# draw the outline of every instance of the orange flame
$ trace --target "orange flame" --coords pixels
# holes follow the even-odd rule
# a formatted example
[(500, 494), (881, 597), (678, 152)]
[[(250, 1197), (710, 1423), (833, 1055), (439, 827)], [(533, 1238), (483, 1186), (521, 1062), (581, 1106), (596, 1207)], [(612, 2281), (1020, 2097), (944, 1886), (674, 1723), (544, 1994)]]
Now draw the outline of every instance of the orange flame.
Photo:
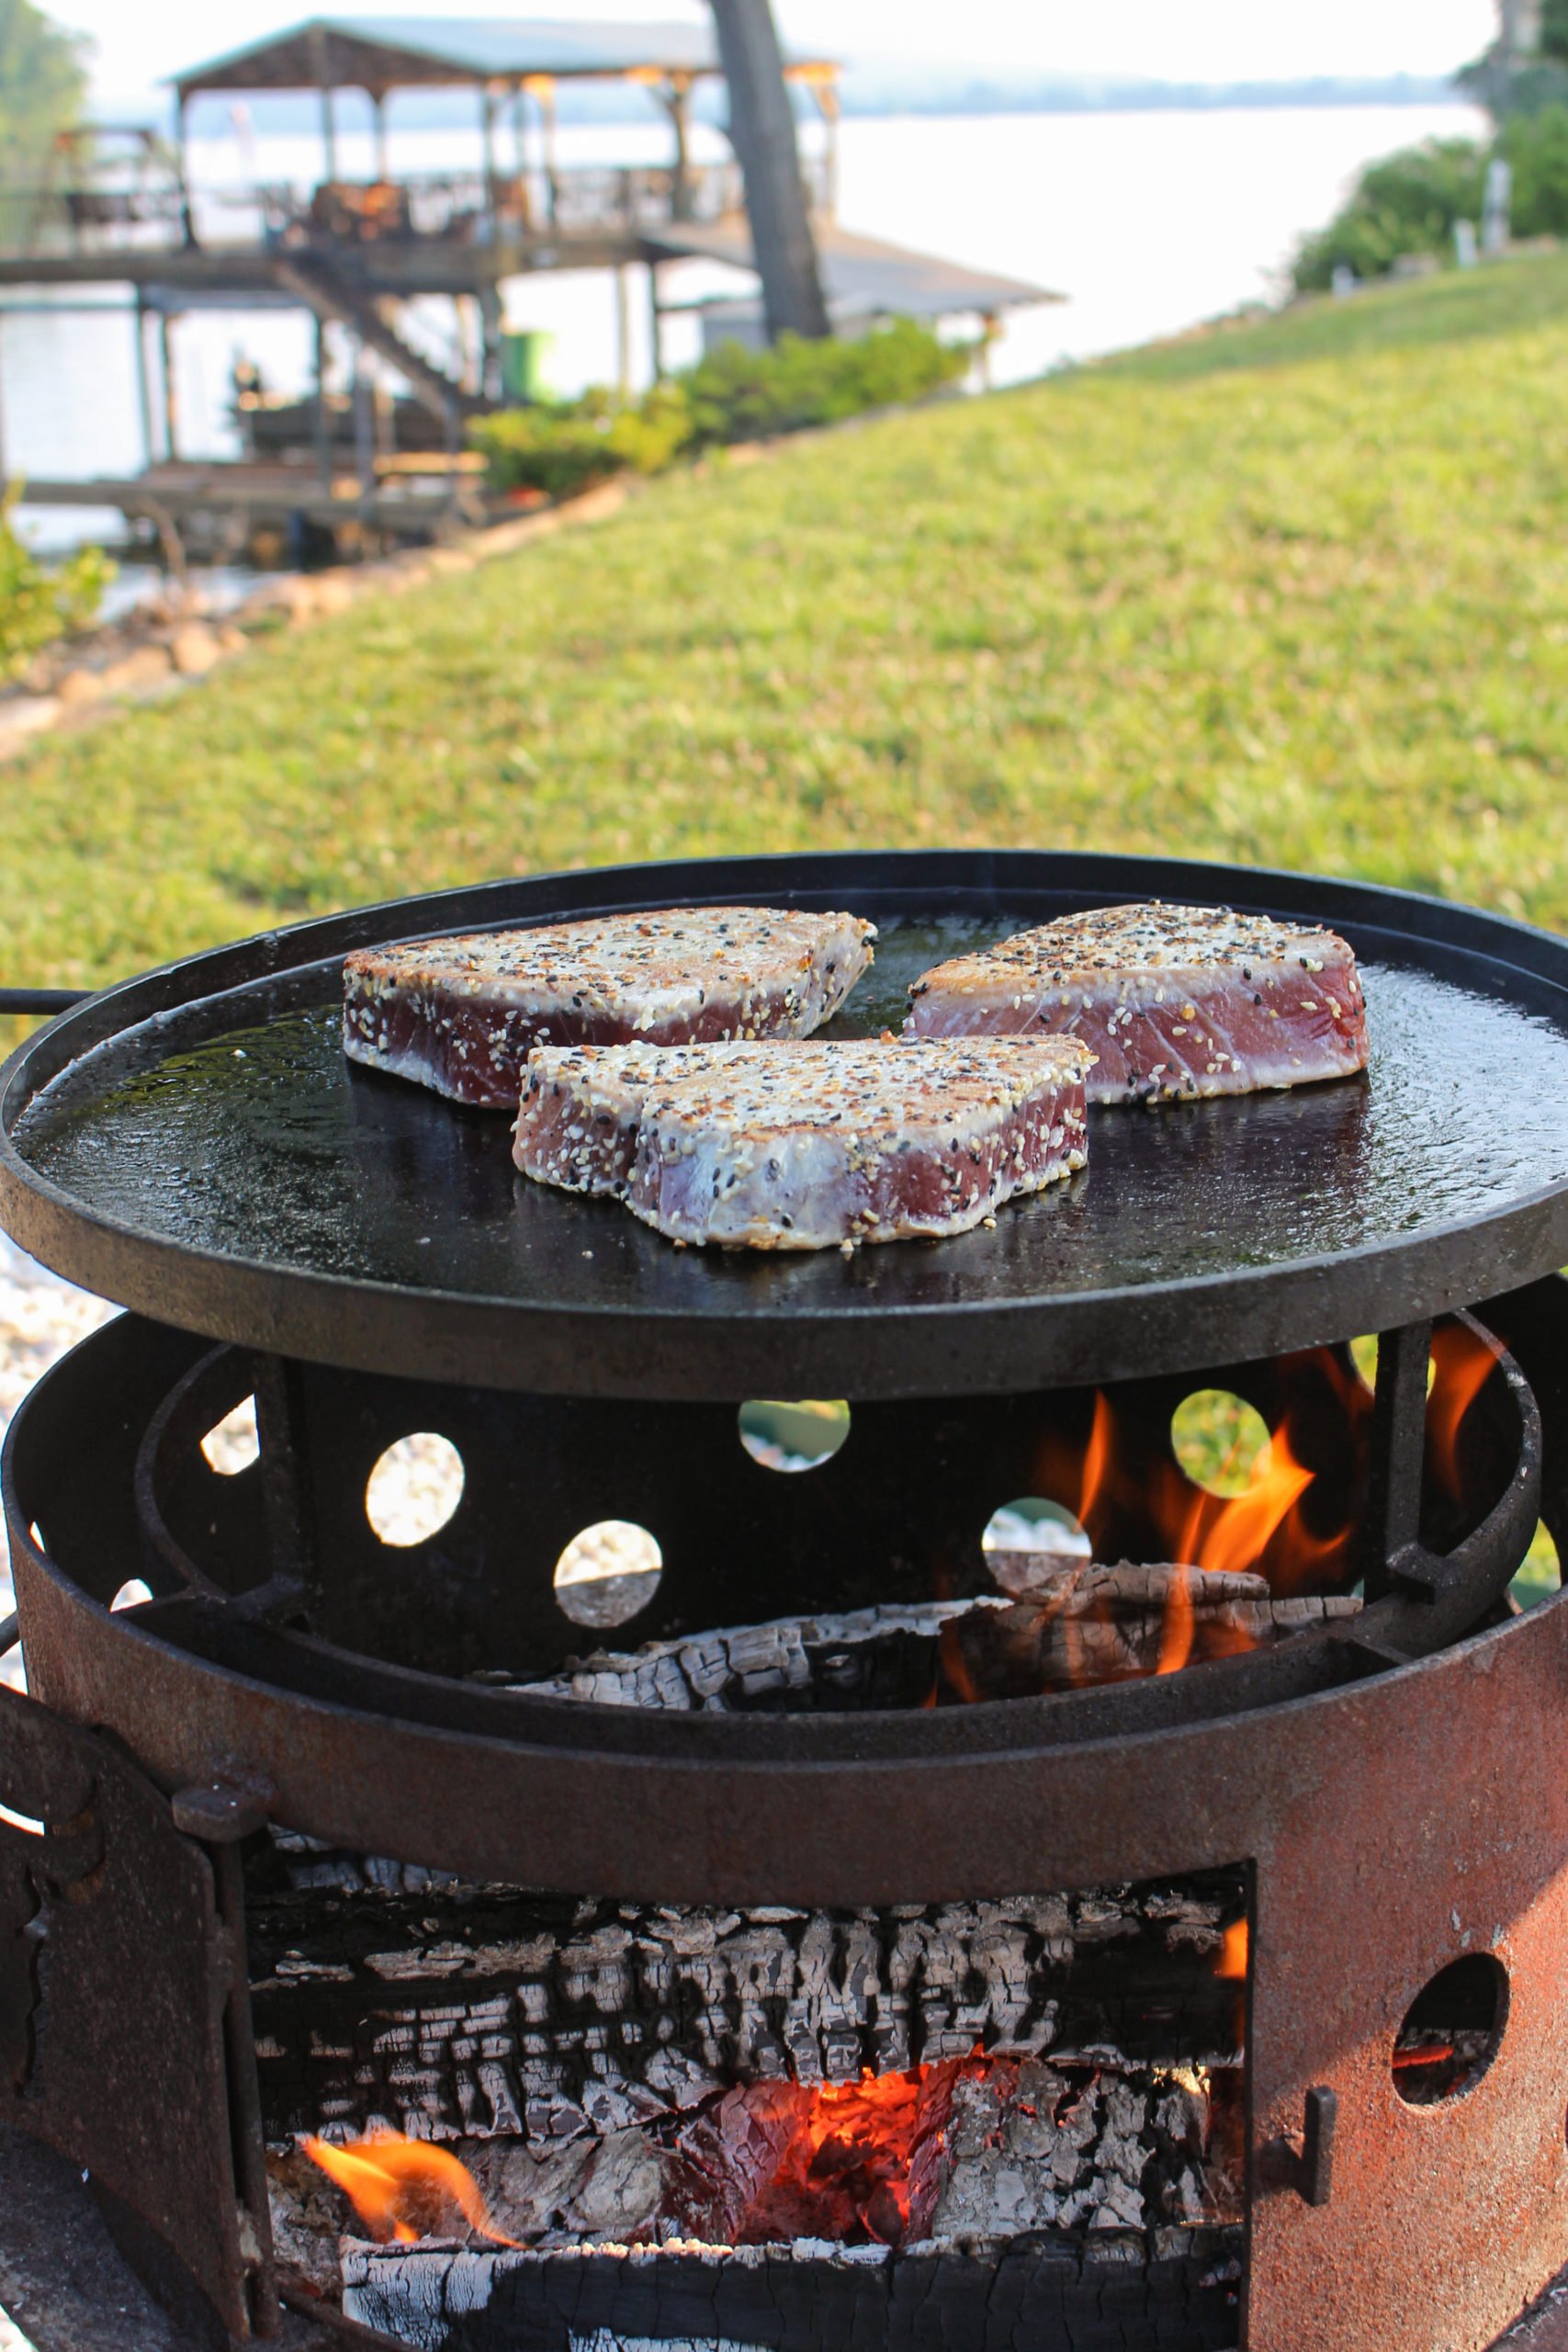
[(1298, 1461), (1292, 1448), (1288, 1428), (1282, 1425), (1254, 1467), (1253, 1483), (1242, 1496), (1228, 1499), (1200, 1490), (1179, 1539), (1176, 1557), (1210, 1572), (1254, 1571), (1265, 1550), (1315, 1476)]
[(1105, 1487), (1114, 1456), (1114, 1423), (1111, 1406), (1103, 1391), (1096, 1391), (1091, 1431), (1083, 1459), (1080, 1488), (1076, 1513), (1080, 1524), (1088, 1529)]
[(1497, 1363), (1497, 1350), (1461, 1324), (1441, 1325), (1433, 1334), (1431, 1351), (1434, 1375), (1427, 1410), (1427, 1442), (1433, 1470), (1457, 1498), (1461, 1490), (1458, 1443), (1461, 1423)]
[(415, 2243), (422, 2237), (451, 2233), (455, 2213), (472, 2230), (503, 2246), (515, 2245), (492, 2226), (479, 2188), (457, 2158), (444, 2149), (386, 2131), (342, 2146), (302, 2134), (299, 2143), (307, 2154), (347, 2195), (377, 2242)]
[[(1077, 1439), (1058, 1428), (1043, 1434), (1034, 1464), (1035, 1491), (1072, 1508), (1098, 1561), (1168, 1563), (1199, 1571), (1260, 1575), (1276, 1594), (1344, 1589), (1357, 1572), (1354, 1511), (1371, 1430), (1372, 1396), (1344, 1351), (1325, 1348), (1282, 1360), (1283, 1406), (1244, 1492), (1226, 1496), (1194, 1482), (1162, 1442), (1157, 1425), (1138, 1418), (1122, 1426), (1111, 1393), (1096, 1392), (1089, 1430)], [(1202, 1586), (1190, 1576), (1168, 1581), (1155, 1670), (1165, 1673), (1254, 1645), (1243, 1615), (1209, 1607)], [(1102, 1679), (1115, 1645), (1086, 1637), (1073, 1676), (1086, 1682)], [(1223, 1471), (1233, 1474), (1246, 1458), (1239, 1440)], [(1443, 1396), (1461, 1414), (1466, 1403), (1449, 1383)], [(1472, 1396), (1491, 1362), (1489, 1356), (1467, 1382)], [(1076, 1636), (1070, 1626), (1058, 1648), (1072, 1652)]]
[(1164, 1675), (1181, 1670), (1189, 1662), (1192, 1650), (1196, 1616), (1192, 1586), (1190, 1578), (1179, 1576), (1172, 1580), (1166, 1605), (1161, 1634), (1161, 1647), (1156, 1674)]
[(1245, 1981), (1248, 1967), (1249, 1934), (1247, 1918), (1244, 1916), (1224, 1929), (1222, 1948), (1215, 1963), (1213, 1973), (1220, 1980)]

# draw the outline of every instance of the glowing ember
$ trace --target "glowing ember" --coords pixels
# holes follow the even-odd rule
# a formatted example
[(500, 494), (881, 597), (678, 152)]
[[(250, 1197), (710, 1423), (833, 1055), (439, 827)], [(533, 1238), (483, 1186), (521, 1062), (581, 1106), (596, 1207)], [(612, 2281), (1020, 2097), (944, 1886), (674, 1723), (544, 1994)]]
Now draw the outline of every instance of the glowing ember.
[(506, 2246), (516, 2243), (493, 2229), (479, 2187), (456, 2156), (427, 2143), (384, 2131), (342, 2146), (305, 2134), (299, 2142), (306, 2154), (346, 2193), (374, 2240), (414, 2243), (422, 2237), (459, 2234), (467, 2228)]
[(1445, 2064), (1453, 2060), (1457, 2052), (1451, 2041), (1426, 2046), (1394, 2050), (1393, 2064), (1395, 2070)]
[(744, 2233), (772, 2234), (769, 2217), (783, 2205), (818, 2213), (821, 2234), (900, 2245), (909, 2229), (912, 2177), (919, 2139), (938, 2130), (930, 2093), (939, 2087), (943, 2108), (960, 2074), (986, 2075), (990, 2064), (977, 2049), (971, 2060), (938, 2069), (928, 2067), (878, 2075), (865, 2069), (854, 2084), (789, 2087), (797, 2111), (794, 2130), (772, 2184)]

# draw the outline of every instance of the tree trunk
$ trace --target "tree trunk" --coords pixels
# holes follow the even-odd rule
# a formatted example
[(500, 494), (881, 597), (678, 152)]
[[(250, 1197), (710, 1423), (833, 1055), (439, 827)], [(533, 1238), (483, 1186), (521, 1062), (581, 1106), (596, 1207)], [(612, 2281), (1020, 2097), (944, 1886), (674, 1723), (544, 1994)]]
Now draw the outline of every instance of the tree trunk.
[(822, 338), (830, 333), (797, 153), (795, 122), (769, 0), (712, 0), (720, 56), (729, 92), (729, 135), (740, 165), (770, 341), (788, 330), (805, 337)]

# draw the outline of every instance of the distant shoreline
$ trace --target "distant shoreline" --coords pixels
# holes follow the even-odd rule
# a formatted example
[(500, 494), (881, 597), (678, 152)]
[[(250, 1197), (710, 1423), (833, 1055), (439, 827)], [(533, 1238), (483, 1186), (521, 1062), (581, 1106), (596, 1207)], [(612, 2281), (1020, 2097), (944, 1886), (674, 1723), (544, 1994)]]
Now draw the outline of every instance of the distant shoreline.
[(1079, 83), (1014, 87), (978, 82), (961, 92), (856, 92), (852, 73), (845, 82), (844, 113), (860, 115), (910, 114), (955, 115), (1042, 113), (1061, 114), (1239, 110), (1282, 108), (1409, 106), (1474, 103), (1450, 79), (1402, 76), (1378, 81), (1337, 81), (1323, 78), (1290, 83), (1266, 82), (1219, 85), (1150, 83)]
[[(1450, 78), (1438, 76), (1192, 84), (1090, 79), (1054, 82), (975, 80), (959, 91), (935, 74), (896, 73), (850, 66), (843, 80), (843, 114), (856, 119), (1038, 114), (1068, 115), (1421, 106), (1474, 104)], [(561, 88), (558, 102), (558, 120), (564, 124), (645, 123), (652, 119), (647, 100), (615, 87), (599, 90)], [(475, 110), (468, 92), (398, 92), (392, 116), (395, 128), (412, 130), (472, 129)], [(315, 96), (251, 95), (246, 103), (262, 136), (315, 132), (321, 121)], [(164, 124), (170, 102), (162, 94), (139, 93), (93, 101), (98, 119)], [(229, 107), (215, 94), (194, 110), (192, 140), (229, 135)], [(699, 121), (719, 122), (724, 112), (719, 93), (699, 87), (692, 111)], [(345, 94), (340, 110), (341, 129), (348, 134), (361, 128), (358, 94)]]

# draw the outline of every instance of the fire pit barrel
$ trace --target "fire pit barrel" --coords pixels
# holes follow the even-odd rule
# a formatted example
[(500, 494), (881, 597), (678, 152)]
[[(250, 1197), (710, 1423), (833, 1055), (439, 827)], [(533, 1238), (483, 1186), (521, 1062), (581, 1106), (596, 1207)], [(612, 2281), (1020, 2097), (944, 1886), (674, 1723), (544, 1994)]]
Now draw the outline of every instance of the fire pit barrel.
[[(976, 853), (722, 862), (502, 883), (307, 924), (153, 973), (64, 1012), (0, 1076), (0, 1216), (49, 1263), (132, 1307), (42, 1380), (13, 1423), (2, 1475), (30, 1693), (0, 1697), (0, 2116), (36, 2132), (98, 2179), (127, 2244), (161, 2245), (235, 2338), (272, 2328), (283, 2292), (408, 2341), (515, 2346), (920, 2344), (1012, 2346), (1485, 2346), (1568, 2256), (1558, 1956), (1568, 1924), (1568, 1797), (1520, 1764), (1553, 1734), (1568, 1659), (1562, 1600), (1520, 1616), (1507, 1590), (1540, 1526), (1568, 1538), (1568, 945), (1494, 917), (1358, 885), (1111, 858)], [(852, 1033), (891, 1025), (923, 965), (1069, 908), (1154, 895), (1332, 924), (1362, 964), (1374, 1054), (1369, 1076), (1293, 1093), (1093, 1115), (1088, 1173), (959, 1241), (779, 1261), (674, 1250), (609, 1206), (526, 1186), (498, 1121), (344, 1063), (336, 1029), (342, 955), (371, 942), (644, 906), (755, 901), (849, 909), (878, 923), (879, 964), (839, 1018)], [(1268, 1452), (1238, 1494), (1183, 1449), (1182, 1415), (1214, 1391), (1260, 1421)], [(412, 1460), (420, 1523), (388, 1519), (377, 1482)]]

